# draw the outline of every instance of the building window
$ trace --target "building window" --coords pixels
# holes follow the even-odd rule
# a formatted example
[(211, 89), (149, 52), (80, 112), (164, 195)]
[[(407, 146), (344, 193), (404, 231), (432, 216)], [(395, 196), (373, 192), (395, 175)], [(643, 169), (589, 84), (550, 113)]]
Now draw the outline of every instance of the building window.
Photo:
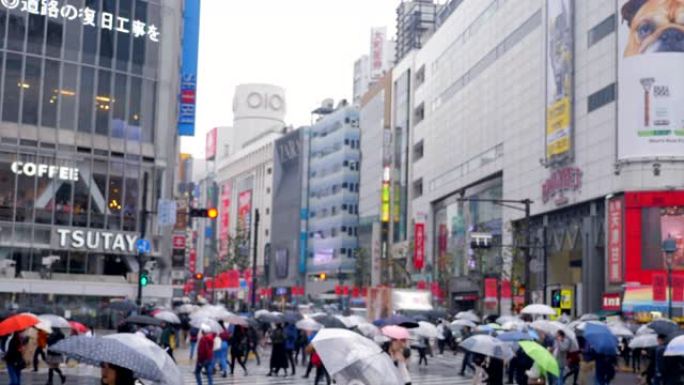
[(416, 71), (415, 76), (415, 87), (416, 89), (425, 82), (425, 65), (423, 65)]
[(268, 237), (269, 235), (269, 229), (265, 229), (265, 236)]
[(423, 182), (422, 178), (418, 179), (418, 180), (413, 182), (413, 199), (414, 199), (418, 198), (423, 195)]
[(414, 110), (414, 119), (415, 123), (413, 124), (417, 124), (424, 120), (425, 116), (425, 111), (424, 102), (421, 102), (419, 106)]
[(265, 211), (266, 215), (269, 215), (270, 213), (270, 208), (266, 208)]
[(608, 17), (592, 28), (588, 32), (588, 48), (594, 45), (610, 34), (614, 32), (616, 28), (616, 16), (617, 15), (613, 14)]
[(271, 190), (270, 187), (267, 187), (266, 190), (266, 194), (270, 194)]
[(588, 97), (588, 112), (591, 112), (600, 108), (614, 101), (616, 96), (615, 93), (615, 88), (616, 84), (613, 83), (595, 92)]
[(423, 158), (424, 154), (424, 142), (422, 138), (418, 143), (414, 144), (413, 151), (413, 161), (415, 162)]
[(268, 175), (270, 175), (272, 173), (272, 169), (269, 167), (270, 168), (266, 168), (268, 169), (266, 170)]

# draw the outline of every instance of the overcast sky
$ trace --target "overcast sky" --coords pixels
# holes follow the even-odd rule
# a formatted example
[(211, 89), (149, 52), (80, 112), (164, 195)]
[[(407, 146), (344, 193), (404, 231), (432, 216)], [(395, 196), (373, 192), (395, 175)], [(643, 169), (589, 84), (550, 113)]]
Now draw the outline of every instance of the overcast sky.
[(191, 153), (198, 158), (204, 158), (205, 133), (212, 127), (232, 124), (232, 99), (235, 86), (242, 83), (269, 83), (285, 87), (287, 106), (286, 122), (296, 127), (310, 123), (310, 113), (324, 98), (331, 97), (337, 101), (343, 98), (351, 100), (353, 81), (353, 63), (360, 55), (370, 53), (370, 31), (372, 27), (387, 26), (388, 36), (395, 35), (395, 9), (401, 0), (202, 0), (196, 127), (195, 138), (182, 138), (182, 151)]

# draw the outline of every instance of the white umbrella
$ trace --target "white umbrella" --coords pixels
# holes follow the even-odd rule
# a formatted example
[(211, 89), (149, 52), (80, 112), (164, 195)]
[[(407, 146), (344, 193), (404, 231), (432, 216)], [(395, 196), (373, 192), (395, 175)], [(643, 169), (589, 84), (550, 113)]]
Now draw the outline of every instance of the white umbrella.
[(412, 330), (416, 333), (414, 334), (424, 338), (437, 338), (440, 334), (436, 326), (428, 322), (422, 321), (418, 321), (419, 327)]
[(336, 373), (333, 377), (336, 384), (343, 385), (362, 385), (366, 384), (379, 385), (394, 385), (403, 383), (397, 368), (388, 355), (383, 352), (357, 361)]
[(510, 315), (505, 315), (501, 316), (496, 319), (496, 323), (503, 325), (510, 322), (517, 323), (522, 322), (520, 323), (525, 323), (519, 317)]
[(35, 325), (34, 324), (34, 328), (43, 331), (48, 334), (50, 334), (53, 332), (50, 322), (45, 320), (42, 320), (42, 321)]
[(63, 317), (57, 315), (51, 314), (45, 314), (38, 316), (38, 318), (43, 321), (48, 321), (53, 328), (61, 328), (70, 329), (71, 327), (67, 320)]
[(335, 315), (334, 317), (341, 321), (344, 325), (347, 328), (351, 328), (355, 326), (353, 322), (347, 317), (340, 315)]
[(535, 330), (540, 331), (548, 335), (554, 336), (560, 330), (562, 330), (567, 338), (569, 339), (571, 344), (570, 351), (575, 351), (579, 350), (579, 346), (577, 340), (576, 333), (567, 325), (561, 323), (557, 321), (539, 320), (533, 322), (530, 326)]
[(463, 319), (459, 319), (452, 322), (451, 325), (453, 328), (466, 327), (474, 328), (478, 326), (477, 325), (476, 323), (470, 320)]
[(295, 325), (298, 329), (309, 331), (317, 331), (322, 329), (324, 325), (322, 325), (313, 319), (309, 318), (304, 318), (304, 319), (297, 321)]
[(629, 349), (645, 348), (649, 348), (657, 346), (658, 342), (657, 335), (653, 333), (644, 334), (635, 336), (629, 343)]
[(382, 334), (379, 328), (371, 323), (365, 322), (366, 323), (361, 323), (356, 326), (360, 333), (366, 337), (371, 338), (382, 335)]
[(600, 317), (596, 314), (590, 313), (588, 313), (583, 315), (578, 319), (581, 321), (599, 321), (600, 319)]
[(505, 343), (505, 342), (488, 335), (475, 335), (466, 339), (459, 344), (459, 347), (477, 353), (507, 361), (514, 357), (514, 354), (509, 345)]
[(359, 325), (359, 324), (368, 323), (368, 321), (363, 317), (359, 315), (351, 315), (346, 318), (352, 323), (352, 327), (355, 327)]
[(229, 323), (230, 324), (244, 326), (248, 326), (249, 324), (248, 320), (244, 317), (237, 315), (231, 315), (226, 317), (222, 318), (222, 320)]
[(189, 314), (193, 312), (198, 310), (199, 308), (198, 306), (190, 304), (184, 304), (175, 309), (180, 314)]
[(515, 330), (520, 330), (520, 331), (524, 330), (527, 326), (525, 322), (521, 320), (517, 320), (519, 321), (512, 321), (506, 322), (500, 327), (504, 330), (510, 330), (508, 331)]
[(548, 305), (542, 304), (533, 304), (525, 306), (522, 310), (522, 314), (539, 315), (555, 315), (556, 311)]
[(215, 320), (211, 318), (205, 318), (195, 318), (190, 320), (190, 325), (195, 327), (201, 329), (205, 326), (209, 328), (212, 332), (216, 333), (220, 333), (224, 330), (219, 323)]
[(612, 334), (617, 337), (631, 338), (634, 337), (634, 333), (628, 328), (624, 325), (620, 324), (609, 324), (608, 327)]
[(642, 325), (642, 326), (638, 328), (635, 334), (638, 336), (642, 335), (651, 334), (656, 334), (656, 332), (647, 325)]
[(475, 314), (474, 312), (470, 311), (463, 311), (456, 314), (455, 319), (460, 320), (468, 320), (474, 322), (480, 322), (480, 317)]
[(165, 322), (173, 324), (180, 324), (181, 322), (179, 318), (176, 314), (171, 311), (165, 310), (158, 312), (154, 314), (154, 318), (156, 318)]
[(664, 353), (664, 356), (684, 356), (684, 335), (675, 338), (671, 340), (668, 344)]
[(356, 362), (373, 356), (382, 352), (379, 346), (371, 340), (349, 330), (334, 328), (325, 328), (318, 332), (312, 341), (313, 346), (320, 357), (329, 373), (333, 375)]

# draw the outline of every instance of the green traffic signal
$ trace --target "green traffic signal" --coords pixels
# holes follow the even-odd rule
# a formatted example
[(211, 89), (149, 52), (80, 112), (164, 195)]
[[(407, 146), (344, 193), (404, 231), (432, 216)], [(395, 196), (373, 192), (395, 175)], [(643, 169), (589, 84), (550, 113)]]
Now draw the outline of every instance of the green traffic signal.
[(146, 272), (143, 272), (140, 277), (140, 285), (143, 287), (147, 286), (149, 282), (149, 277)]

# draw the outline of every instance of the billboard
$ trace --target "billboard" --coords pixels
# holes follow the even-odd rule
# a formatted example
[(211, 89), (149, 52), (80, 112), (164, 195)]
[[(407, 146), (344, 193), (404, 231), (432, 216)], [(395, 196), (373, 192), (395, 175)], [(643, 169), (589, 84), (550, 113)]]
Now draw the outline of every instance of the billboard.
[(623, 257), (623, 211), (624, 201), (623, 197), (616, 197), (608, 200), (607, 227), (607, 240), (608, 254), (607, 258), (608, 266), (608, 280), (610, 284), (619, 284), (623, 282), (623, 269), (622, 265)]
[(205, 150), (205, 160), (214, 160), (216, 156), (217, 140), (217, 133), (218, 129), (214, 126), (206, 135)]
[(230, 224), (230, 215), (232, 191), (232, 186), (231, 182), (224, 182), (221, 187), (221, 192), (219, 206), (219, 227), (218, 231), (219, 239), (219, 258), (226, 258), (228, 254), (229, 228)]
[(684, 102), (684, 78), (680, 75), (684, 60), (684, 51), (681, 47), (682, 31), (675, 8), (679, 3), (675, 1), (665, 1), (655, 2), (618, 0), (618, 5), (623, 19), (618, 28), (618, 133), (618, 160), (625, 160), (663, 157), (676, 157), (681, 158), (684, 154), (684, 111), (681, 107)]
[(424, 266), (425, 260), (425, 223), (415, 223), (414, 228), (414, 262), (413, 260), (414, 267), (417, 271), (421, 270)]
[(197, 78), (198, 56), (200, 12), (200, 0), (185, 0), (182, 47), (181, 86), (179, 100), (178, 133), (181, 136), (194, 136), (195, 130), (195, 120), (196, 100)]
[(546, 31), (547, 37), (546, 64), (546, 159), (552, 163), (563, 161), (571, 156), (572, 146), (573, 119), (574, 61), (574, 32), (573, 28), (574, 8), (574, 0), (546, 0), (547, 12)]
[(240, 193), (238, 197), (238, 220), (237, 225), (238, 233), (241, 237), (241, 245), (239, 245), (239, 250), (242, 255), (249, 255), (249, 254), (251, 219), (252, 203), (252, 190), (248, 190)]
[(370, 57), (371, 73), (371, 78), (377, 78), (382, 76), (384, 68), (384, 58), (386, 53), (384, 52), (386, 37), (386, 27), (381, 27), (379, 28), (372, 28), (371, 33), (371, 53)]

